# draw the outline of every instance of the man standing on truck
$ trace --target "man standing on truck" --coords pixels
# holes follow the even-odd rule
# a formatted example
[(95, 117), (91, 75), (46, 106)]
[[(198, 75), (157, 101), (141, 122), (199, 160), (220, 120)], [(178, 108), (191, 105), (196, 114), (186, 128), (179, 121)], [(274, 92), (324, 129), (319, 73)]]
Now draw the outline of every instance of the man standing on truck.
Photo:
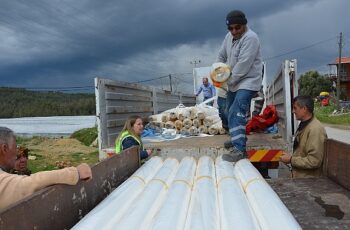
[(324, 143), (327, 137), (325, 129), (315, 116), (313, 115), (314, 107), (314, 100), (309, 96), (298, 96), (293, 99), (293, 112), (295, 115), (296, 119), (301, 121), (296, 132), (293, 145), (293, 154), (292, 156), (287, 153), (283, 153), (280, 159), (283, 162), (292, 166), (292, 178), (309, 177), (318, 177), (322, 175), (322, 168), (324, 157)]
[(5, 208), (18, 201), (32, 194), (36, 191), (48, 186), (55, 184), (66, 184), (73, 185), (77, 184), (79, 180), (84, 180), (92, 178), (91, 168), (88, 165), (83, 163), (76, 167), (71, 167), (58, 170), (34, 173), (30, 176), (22, 175), (14, 175), (7, 172), (14, 168), (18, 150), (17, 149), (15, 133), (12, 130), (5, 127), (0, 127), (0, 210)]
[[(200, 87), (195, 95), (197, 97), (203, 90), (203, 101), (205, 101), (215, 96), (216, 94), (216, 92), (215, 87), (211, 84), (209, 82), (207, 77), (203, 77), (202, 82), (203, 83)], [(208, 105), (213, 106), (214, 101), (212, 101), (208, 103)]]
[(228, 31), (220, 48), (217, 61), (225, 63), (232, 69), (231, 75), (227, 82), (228, 88), (225, 111), (227, 115), (229, 131), (231, 139), (224, 144), (226, 148), (232, 148), (229, 154), (224, 154), (221, 159), (228, 161), (233, 162), (247, 157), (246, 148), (246, 126), (251, 100), (261, 88), (262, 82), (262, 62), (259, 39), (256, 33), (251, 30), (247, 25), (247, 20), (244, 13), (238, 10), (234, 10), (229, 12), (226, 18), (226, 23)]

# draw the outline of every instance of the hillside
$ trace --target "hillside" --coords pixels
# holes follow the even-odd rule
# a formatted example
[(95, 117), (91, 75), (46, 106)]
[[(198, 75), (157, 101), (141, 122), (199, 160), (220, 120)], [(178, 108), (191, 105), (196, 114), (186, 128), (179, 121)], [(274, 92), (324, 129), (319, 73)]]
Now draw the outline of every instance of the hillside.
[(43, 116), (63, 116), (86, 115), (95, 115), (95, 98), (94, 94), (86, 94), (80, 93), (72, 94), (57, 92), (46, 92), (32, 91), (16, 88), (8, 88), (0, 87), (0, 96), (1, 100), (0, 107), (0, 118), (30, 117)]

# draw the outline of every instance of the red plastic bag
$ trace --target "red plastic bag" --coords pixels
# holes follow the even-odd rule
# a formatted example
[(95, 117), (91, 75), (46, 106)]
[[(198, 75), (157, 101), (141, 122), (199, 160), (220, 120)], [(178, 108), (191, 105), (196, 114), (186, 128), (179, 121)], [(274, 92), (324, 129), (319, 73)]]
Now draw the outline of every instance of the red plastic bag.
[(268, 127), (273, 125), (274, 124), (278, 121), (278, 117), (276, 109), (277, 108), (273, 105), (269, 105), (264, 109), (262, 114), (257, 116), (253, 116), (251, 120), (249, 120), (246, 126), (246, 133), (247, 135), (251, 133), (249, 132), (261, 132)]

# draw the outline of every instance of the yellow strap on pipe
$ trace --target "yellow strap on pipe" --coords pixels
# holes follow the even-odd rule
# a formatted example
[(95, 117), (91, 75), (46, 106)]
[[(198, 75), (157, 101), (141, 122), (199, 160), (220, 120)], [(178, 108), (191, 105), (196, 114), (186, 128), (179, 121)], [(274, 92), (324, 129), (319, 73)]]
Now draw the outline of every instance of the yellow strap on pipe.
[(237, 178), (233, 176), (225, 176), (223, 177), (218, 181), (217, 186), (219, 186), (222, 181), (228, 179), (232, 179), (237, 180)]
[(177, 182), (181, 182), (185, 184), (190, 188), (192, 188), (192, 183), (191, 185), (188, 181), (184, 180), (179, 179), (175, 180), (174, 179), (173, 183)]
[(196, 182), (202, 179), (214, 179), (210, 176), (198, 176), (200, 177), (196, 178)]
[(164, 186), (166, 190), (168, 190), (168, 186), (166, 182), (160, 179), (153, 179), (149, 182), (155, 181), (162, 182), (160, 183), (164, 185), (162, 186)]
[(258, 177), (254, 178), (253, 178), (246, 183), (243, 187), (243, 188), (246, 193), (246, 190), (248, 186), (249, 185), (254, 182), (257, 181), (261, 180), (262, 181), (263, 181), (262, 178)]
[(145, 186), (146, 183), (144, 179), (145, 178), (143, 178), (139, 176), (133, 175), (135, 176), (131, 176), (130, 179), (135, 178), (141, 180)]

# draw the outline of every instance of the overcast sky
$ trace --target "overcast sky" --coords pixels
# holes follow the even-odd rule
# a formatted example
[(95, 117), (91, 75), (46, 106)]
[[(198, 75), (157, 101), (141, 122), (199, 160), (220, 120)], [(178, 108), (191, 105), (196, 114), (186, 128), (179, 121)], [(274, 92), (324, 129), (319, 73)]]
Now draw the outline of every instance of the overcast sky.
[[(178, 91), (187, 87), (191, 90), (193, 61), (201, 61), (196, 67), (209, 66), (214, 63), (221, 43), (227, 31), (225, 20), (226, 14), (233, 9), (239, 9), (246, 13), (248, 26), (260, 36), (263, 58), (267, 64), (267, 78), (271, 80), (277, 72), (279, 64), (286, 59), (298, 59), (298, 74), (311, 70), (327, 73), (329, 68), (326, 64), (334, 62), (338, 54), (339, 33), (343, 32), (344, 38), (343, 56), (350, 56), (350, 23), (348, 17), (350, 6), (350, 0), (253, 0), (249, 1), (221, 0), (156, 0), (152, 1), (130, 0), (49, 0), (0, 0), (0, 86), (35, 88), (93, 87), (93, 79), (97, 76), (117, 80), (131, 82), (147, 81), (142, 84), (150, 84), (165, 88), (169, 86), (169, 78), (162, 77), (172, 74), (174, 88)], [(158, 78), (158, 80), (146, 81)]]

